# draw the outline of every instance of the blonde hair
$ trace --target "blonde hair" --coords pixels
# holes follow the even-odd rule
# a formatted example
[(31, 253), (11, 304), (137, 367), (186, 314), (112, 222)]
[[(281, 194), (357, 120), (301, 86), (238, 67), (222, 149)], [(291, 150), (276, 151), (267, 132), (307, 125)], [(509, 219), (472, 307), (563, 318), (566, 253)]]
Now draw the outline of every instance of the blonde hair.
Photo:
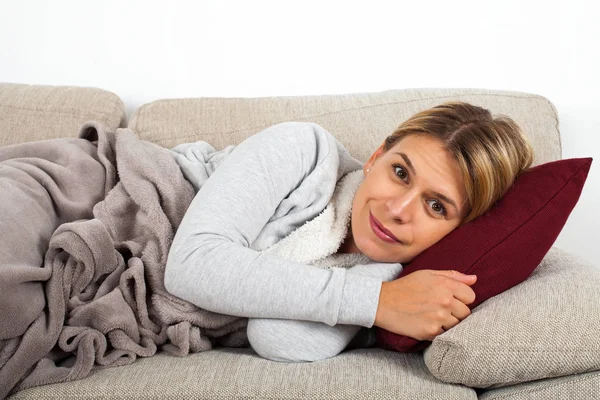
[(469, 211), (460, 224), (468, 223), (487, 212), (505, 193), (517, 178), (530, 167), (533, 161), (533, 150), (519, 126), (508, 116), (502, 115), (492, 116), (489, 110), (463, 102), (448, 102), (415, 114), (402, 124), (390, 135), (384, 141), (383, 149), (385, 153), (403, 138), (409, 135), (425, 135), (440, 140), (448, 151), (458, 163), (466, 189)]

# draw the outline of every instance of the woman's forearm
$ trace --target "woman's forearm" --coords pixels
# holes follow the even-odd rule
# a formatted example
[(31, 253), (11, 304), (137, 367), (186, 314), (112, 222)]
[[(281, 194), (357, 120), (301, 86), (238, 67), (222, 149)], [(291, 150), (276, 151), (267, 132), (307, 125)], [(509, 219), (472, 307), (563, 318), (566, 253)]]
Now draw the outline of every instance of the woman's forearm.
[[(167, 270), (177, 279), (170, 279), (167, 274), (165, 282), (168, 291), (198, 306), (211, 311), (231, 315), (253, 318), (293, 319), (320, 322), (330, 325), (347, 324), (371, 327), (375, 320), (382, 279), (376, 276), (350, 271), (342, 268), (322, 269), (314, 266), (293, 262), (271, 254), (260, 253), (248, 248), (215, 239), (213, 246), (205, 245), (211, 241), (202, 241), (206, 244), (184, 259), (175, 256), (170, 258)], [(362, 266), (364, 270), (372, 266), (373, 270), (384, 269), (379, 263)], [(388, 264), (393, 269), (398, 269), (397, 264)]]

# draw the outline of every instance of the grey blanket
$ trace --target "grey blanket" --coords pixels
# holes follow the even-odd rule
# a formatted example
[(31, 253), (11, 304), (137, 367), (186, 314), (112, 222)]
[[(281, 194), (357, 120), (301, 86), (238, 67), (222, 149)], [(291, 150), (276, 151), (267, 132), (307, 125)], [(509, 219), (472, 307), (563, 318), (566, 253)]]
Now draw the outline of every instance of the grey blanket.
[(163, 284), (164, 267), (174, 234), (195, 192), (184, 177), (169, 150), (139, 139), (127, 128), (109, 132), (96, 122), (88, 122), (81, 128), (78, 138), (39, 141), (0, 148), (0, 399), (20, 390), (40, 385), (84, 378), (95, 368), (131, 364), (138, 357), (150, 357), (160, 349), (179, 356), (210, 349), (215, 345), (248, 346), (245, 330), (247, 319), (208, 312), (167, 293)]

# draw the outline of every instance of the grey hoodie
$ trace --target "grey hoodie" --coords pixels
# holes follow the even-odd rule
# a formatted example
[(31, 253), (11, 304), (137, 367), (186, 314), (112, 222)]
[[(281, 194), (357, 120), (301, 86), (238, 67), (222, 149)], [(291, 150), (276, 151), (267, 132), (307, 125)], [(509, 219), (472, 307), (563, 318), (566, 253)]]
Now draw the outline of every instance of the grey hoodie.
[[(333, 135), (317, 124), (301, 122), (288, 122), (274, 125), (246, 139), (237, 146), (232, 145), (217, 151), (204, 141), (179, 145), (172, 151), (185, 176), (194, 186), (197, 193), (185, 215), (172, 243), (165, 272), (165, 287), (171, 293), (209, 311), (255, 319), (281, 319), (319, 322), (332, 326), (339, 324), (372, 327), (375, 319), (382, 281), (395, 279), (402, 268), (401, 264), (376, 262), (361, 254), (334, 254), (341, 244), (349, 227), (353, 194), (362, 180), (362, 163), (352, 157)], [(346, 176), (344, 190), (337, 184)], [(334, 197), (335, 191), (344, 194)], [(324, 235), (328, 228), (332, 234)]]

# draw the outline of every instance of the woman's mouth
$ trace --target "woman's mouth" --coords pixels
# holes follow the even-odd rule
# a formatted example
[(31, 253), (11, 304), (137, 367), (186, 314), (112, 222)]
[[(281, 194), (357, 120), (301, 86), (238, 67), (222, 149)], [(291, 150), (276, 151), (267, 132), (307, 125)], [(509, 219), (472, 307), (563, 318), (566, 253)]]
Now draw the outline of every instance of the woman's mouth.
[(370, 212), (370, 222), (371, 228), (377, 237), (378, 237), (384, 241), (391, 243), (402, 243), (377, 220), (376, 220), (374, 216)]

